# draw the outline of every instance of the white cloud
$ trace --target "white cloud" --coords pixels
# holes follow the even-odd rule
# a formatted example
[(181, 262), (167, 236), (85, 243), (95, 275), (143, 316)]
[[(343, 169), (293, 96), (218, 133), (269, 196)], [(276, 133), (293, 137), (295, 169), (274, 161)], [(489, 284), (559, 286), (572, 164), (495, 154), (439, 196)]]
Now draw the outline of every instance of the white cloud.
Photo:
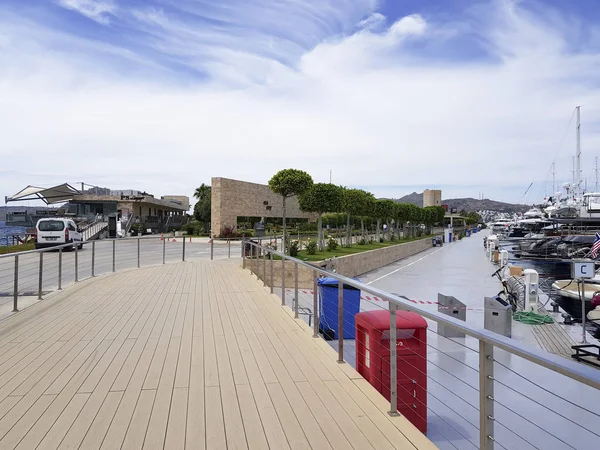
[(379, 13), (374, 13), (359, 22), (357, 26), (362, 29), (375, 30), (379, 29), (386, 21), (385, 16)]
[[(322, 38), (315, 47), (289, 36), (249, 28), (228, 34), (217, 28), (194, 27), (158, 9), (136, 16), (136, 22), (148, 24), (152, 48), (210, 76), (207, 81), (176, 84), (166, 68), (159, 78), (133, 73), (114, 73), (98, 55), (108, 53), (94, 43), (71, 54), (44, 46), (59, 39), (53, 32), (36, 30), (0, 23), (7, 51), (0, 55), (0, 65), (11, 69), (0, 73), (0, 121), (3, 125), (3, 143), (0, 149), (0, 191), (9, 196), (23, 185), (82, 180), (117, 188), (140, 188), (159, 194), (187, 192), (216, 175), (265, 183), (276, 170), (287, 167), (305, 168), (319, 181), (328, 180), (332, 168), (334, 182), (350, 186), (377, 186), (374, 194), (398, 197), (412, 190), (408, 186), (447, 186), (444, 196), (476, 196), (482, 191), (494, 199), (518, 201), (531, 181), (535, 182), (529, 202), (536, 200), (574, 106), (582, 104), (584, 167), (591, 178), (593, 157), (599, 148), (600, 88), (589, 75), (600, 71), (599, 54), (569, 51), (569, 30), (553, 18), (543, 20), (502, 2), (496, 10), (477, 15), (478, 19), (467, 24), (449, 24), (416, 15), (401, 18), (386, 29), (363, 28), (351, 36)], [(484, 44), (488, 57), (447, 59), (445, 50), (455, 50), (445, 30), (466, 30)], [(558, 178), (569, 179), (574, 130), (558, 153)], [(350, 28), (373, 12), (368, 6), (347, 16), (336, 10), (331, 13)], [(321, 12), (306, 1), (303, 12), (318, 23), (311, 29), (315, 36), (333, 24), (315, 19)], [(152, 68), (149, 54), (137, 55), (114, 47), (113, 54)], [(280, 22), (290, 27), (300, 19), (282, 16)], [(208, 9), (212, 17), (225, 17), (225, 11)]]
[(70, 10), (75, 11), (103, 25), (108, 25), (110, 22), (110, 17), (116, 10), (116, 4), (111, 0), (58, 0), (58, 4), (63, 7)]

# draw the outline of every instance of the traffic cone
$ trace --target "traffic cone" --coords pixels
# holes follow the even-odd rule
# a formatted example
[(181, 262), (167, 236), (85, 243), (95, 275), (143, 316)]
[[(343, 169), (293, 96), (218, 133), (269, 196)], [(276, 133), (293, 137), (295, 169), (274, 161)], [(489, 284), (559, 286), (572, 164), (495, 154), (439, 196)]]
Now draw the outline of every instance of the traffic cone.
[(160, 239), (161, 241), (164, 240), (164, 235), (165, 234), (161, 233), (161, 238)]

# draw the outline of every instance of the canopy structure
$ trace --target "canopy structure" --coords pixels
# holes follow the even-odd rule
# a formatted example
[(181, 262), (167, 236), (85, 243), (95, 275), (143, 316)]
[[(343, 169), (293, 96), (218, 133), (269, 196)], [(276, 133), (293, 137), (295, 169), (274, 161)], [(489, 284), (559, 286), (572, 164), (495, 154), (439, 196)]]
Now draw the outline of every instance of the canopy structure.
[(71, 186), (67, 183), (63, 183), (63, 184), (48, 188), (44, 188), (32, 186), (28, 186), (12, 196), (5, 197), (5, 202), (23, 201), (30, 200), (41, 200), (48, 204), (62, 203), (73, 199), (74, 195), (81, 194), (81, 192)]

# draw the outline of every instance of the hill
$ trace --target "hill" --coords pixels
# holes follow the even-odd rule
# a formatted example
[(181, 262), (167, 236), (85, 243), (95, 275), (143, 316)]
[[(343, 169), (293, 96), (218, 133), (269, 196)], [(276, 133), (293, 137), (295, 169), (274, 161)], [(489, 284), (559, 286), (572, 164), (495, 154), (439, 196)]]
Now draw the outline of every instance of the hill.
[[(454, 208), (458, 211), (464, 210), (468, 212), (475, 211), (493, 211), (509, 213), (525, 212), (531, 207), (527, 205), (505, 203), (487, 199), (482, 200), (471, 198), (457, 198), (455, 199), (448, 199), (442, 200), (442, 204), (448, 205), (448, 208)], [(393, 199), (400, 203), (410, 203), (422, 207), (423, 205), (423, 197), (421, 192), (421, 194), (414, 192), (399, 199)]]

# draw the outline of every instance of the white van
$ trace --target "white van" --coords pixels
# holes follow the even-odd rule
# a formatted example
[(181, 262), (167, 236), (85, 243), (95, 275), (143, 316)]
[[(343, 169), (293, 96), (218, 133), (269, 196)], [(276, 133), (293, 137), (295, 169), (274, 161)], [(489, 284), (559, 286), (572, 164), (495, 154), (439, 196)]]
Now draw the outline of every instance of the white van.
[(73, 249), (77, 245), (80, 250), (83, 245), (83, 235), (81, 231), (77, 226), (73, 220), (62, 218), (44, 218), (37, 221), (35, 232), (35, 248), (37, 249), (61, 245), (69, 243), (73, 243)]

